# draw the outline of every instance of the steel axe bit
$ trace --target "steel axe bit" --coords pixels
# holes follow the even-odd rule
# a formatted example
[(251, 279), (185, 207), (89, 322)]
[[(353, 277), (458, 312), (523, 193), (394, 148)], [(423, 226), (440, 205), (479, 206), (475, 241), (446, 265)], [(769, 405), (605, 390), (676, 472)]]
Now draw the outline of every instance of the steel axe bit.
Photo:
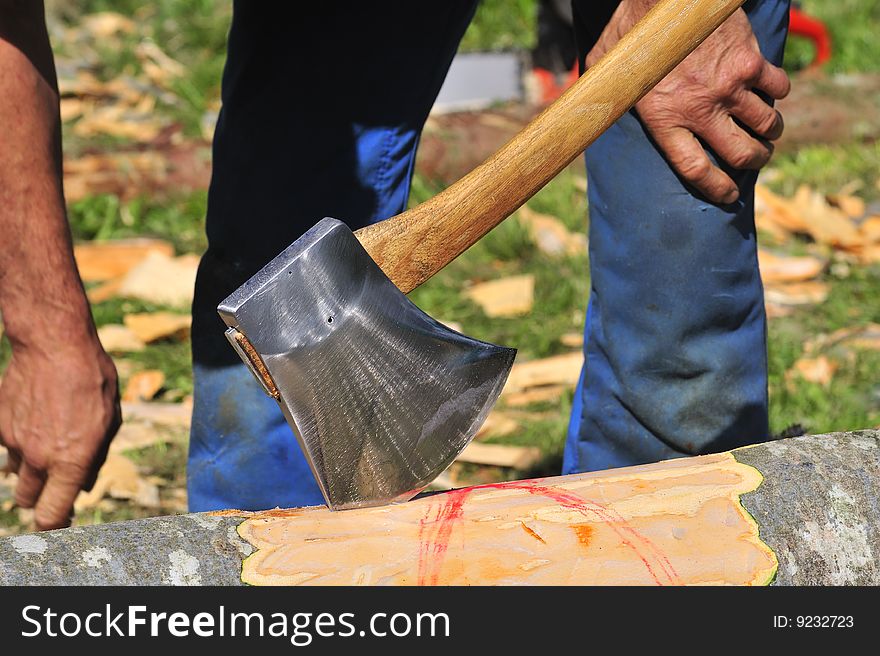
[(742, 4), (744, 0), (663, 0), (610, 51), (555, 102), (481, 166), (432, 199), (404, 213), (352, 233), (340, 220), (324, 218), (220, 304), (218, 311), (228, 327), (226, 337), (269, 394), (277, 400), (311, 466), (328, 505), (335, 510), (408, 500), (442, 472), (468, 444), (499, 396), (513, 362), (515, 351), (460, 335), (422, 312), (404, 296), (480, 239), (539, 190), (645, 94)]

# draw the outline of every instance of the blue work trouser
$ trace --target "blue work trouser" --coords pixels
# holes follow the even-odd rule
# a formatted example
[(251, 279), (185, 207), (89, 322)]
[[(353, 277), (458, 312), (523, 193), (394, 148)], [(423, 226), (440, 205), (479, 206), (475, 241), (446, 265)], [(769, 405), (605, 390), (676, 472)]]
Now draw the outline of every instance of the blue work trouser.
[[(726, 170), (740, 185), (741, 199), (728, 206), (711, 205), (692, 193), (667, 164), (632, 111), (607, 130), (587, 151), (591, 288), (584, 340), (585, 362), (575, 394), (563, 463), (563, 473), (597, 470), (688, 455), (721, 451), (768, 439), (766, 320), (758, 263), (754, 217), (755, 172)], [(780, 66), (787, 32), (789, 2), (776, 0), (754, 0), (744, 5), (765, 58)]]
[[(209, 248), (200, 265), (193, 316), (195, 402), (188, 469), (189, 504), (194, 511), (231, 507), (251, 509), (323, 503), (322, 497), (292, 433), (274, 401), (265, 395), (224, 339), (216, 305), (321, 217), (333, 215), (355, 228), (392, 216), (405, 208), (419, 133), (476, 3), (470, 0), (451, 3), (377, 2), (302, 8), (290, 2), (267, 9), (258, 3), (236, 2), (223, 83), (223, 104), (214, 139), (214, 168), (209, 195), (207, 225)], [(765, 323), (755, 252), (752, 198), (754, 174), (740, 175), (744, 201), (728, 208), (712, 206), (691, 195), (671, 172), (633, 117), (628, 114), (588, 151), (590, 180), (592, 292), (586, 326), (586, 368), (577, 392), (565, 458), (565, 471), (598, 469), (726, 448), (765, 438), (767, 433)], [(787, 1), (746, 3), (766, 56), (780, 60), (787, 14)]]

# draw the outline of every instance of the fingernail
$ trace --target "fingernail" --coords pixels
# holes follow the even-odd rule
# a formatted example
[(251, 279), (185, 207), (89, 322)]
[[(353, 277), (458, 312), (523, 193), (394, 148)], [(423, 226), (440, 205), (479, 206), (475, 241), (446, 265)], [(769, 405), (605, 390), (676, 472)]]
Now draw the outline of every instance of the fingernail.
[(723, 198), (723, 202), (726, 204), (730, 204), (736, 201), (739, 197), (739, 192), (737, 188), (733, 188), (726, 193)]

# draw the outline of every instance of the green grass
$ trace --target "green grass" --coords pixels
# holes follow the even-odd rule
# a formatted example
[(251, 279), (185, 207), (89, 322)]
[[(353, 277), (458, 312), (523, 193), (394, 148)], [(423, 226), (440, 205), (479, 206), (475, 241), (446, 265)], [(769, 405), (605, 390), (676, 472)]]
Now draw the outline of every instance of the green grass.
[(840, 365), (829, 388), (799, 380), (786, 382), (785, 373), (803, 353), (803, 343), (806, 337), (830, 333), (840, 328), (880, 322), (880, 268), (869, 269), (853, 267), (848, 278), (834, 282), (828, 300), (823, 304), (771, 322), (769, 338), (770, 408), (771, 429), (777, 432), (794, 423), (800, 423), (812, 433), (870, 427), (880, 425), (880, 385), (876, 373), (880, 364), (880, 351), (851, 351), (838, 346), (823, 353)]
[[(410, 294), (414, 302), (427, 312), (441, 320), (460, 322), (465, 333), (478, 338), (518, 348), (524, 357), (544, 357), (568, 350), (558, 341), (562, 334), (580, 331), (589, 294), (588, 260), (586, 256), (549, 258), (539, 252), (522, 226), (514, 218), (503, 223), (424, 285)], [(513, 318), (489, 318), (474, 304), (461, 294), (466, 284), (529, 272), (535, 276), (535, 302), (531, 315)], [(573, 180), (578, 174), (569, 168), (543, 189), (529, 204), (535, 210), (554, 213), (572, 229), (584, 230), (586, 204), (582, 193), (574, 189)], [(433, 188), (420, 179), (416, 181), (412, 202), (416, 203), (430, 196)]]
[(463, 38), (460, 47), (461, 51), (494, 51), (516, 49), (530, 49), (535, 43), (536, 12), (537, 0), (481, 0), (473, 20)]
[(840, 144), (804, 146), (793, 152), (776, 154), (770, 164), (773, 174), (765, 176), (772, 181), (770, 186), (785, 195), (792, 195), (800, 184), (806, 184), (824, 193), (835, 193), (846, 187), (856, 186), (854, 191), (867, 200), (877, 200), (880, 194), (880, 143), (868, 141)]
[(181, 485), (185, 483), (183, 474), (185, 470), (187, 451), (186, 445), (177, 441), (172, 442), (160, 442), (154, 445), (144, 448), (126, 451), (126, 455), (139, 467), (150, 471), (155, 476), (169, 482)]
[[(192, 392), (191, 352), (189, 340), (169, 339), (155, 342), (142, 351), (125, 354), (124, 359), (136, 365), (134, 370), (155, 369), (162, 371), (165, 376), (164, 388), (168, 390), (167, 394), (174, 400), (179, 400)], [(93, 315), (98, 326), (123, 323), (123, 317), (128, 314), (166, 311), (182, 313), (189, 313), (189, 307), (177, 308), (148, 303), (134, 299), (112, 299), (92, 306)]]
[[(171, 117), (182, 124), (187, 135), (196, 136), (201, 133), (201, 124), (207, 108), (219, 100), (221, 76), (225, 60), (226, 40), (232, 13), (232, 3), (209, 0), (162, 0), (158, 2), (147, 2), (143, 0), (87, 0), (62, 12), (68, 23), (75, 25), (79, 16), (100, 11), (112, 11), (134, 19), (138, 30), (135, 35), (123, 35), (93, 44), (96, 67), (93, 72), (101, 79), (108, 80), (121, 75), (135, 76), (141, 72), (141, 65), (135, 53), (136, 45), (144, 38), (152, 39), (166, 54), (186, 67), (186, 75), (174, 81), (170, 89), (175, 97), (173, 102), (159, 101), (157, 112)], [(70, 47), (55, 43), (61, 55), (69, 53)]]
[(207, 192), (199, 191), (188, 195), (162, 194), (155, 197), (141, 197), (128, 201), (120, 201), (117, 196), (105, 194), (86, 198), (71, 204), (69, 208), (69, 218), (74, 240), (103, 240), (146, 236), (159, 237), (171, 241), (179, 253), (190, 252), (201, 253), (207, 246), (204, 227), (204, 219), (207, 207)]

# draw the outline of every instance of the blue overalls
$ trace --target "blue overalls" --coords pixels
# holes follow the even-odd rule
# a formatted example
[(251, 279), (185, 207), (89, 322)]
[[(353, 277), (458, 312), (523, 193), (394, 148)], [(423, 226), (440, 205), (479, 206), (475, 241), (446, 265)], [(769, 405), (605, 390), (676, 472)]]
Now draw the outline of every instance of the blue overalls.
[[(267, 9), (260, 3), (236, 2), (223, 81), (222, 108), (216, 130), (207, 222), (209, 246), (200, 266), (193, 310), (194, 409), (188, 468), (189, 509), (292, 507), (324, 503), (309, 467), (275, 401), (267, 397), (227, 343), (216, 305), (324, 215), (345, 220), (354, 230), (405, 210), (419, 134), (477, 3), (465, 0), (456, 2), (407, 2), (279, 4)], [(682, 185), (630, 112), (588, 149), (591, 291), (585, 326), (585, 364), (575, 396), (564, 457), (564, 473), (603, 469), (732, 448), (768, 438), (766, 320), (757, 263), (753, 204), (754, 172), (736, 172), (743, 196), (736, 204), (720, 207), (701, 200)], [(777, 64), (781, 61), (788, 20), (788, 0), (751, 0), (744, 5), (765, 57)], [(577, 6), (582, 56), (615, 3), (586, 1)]]

